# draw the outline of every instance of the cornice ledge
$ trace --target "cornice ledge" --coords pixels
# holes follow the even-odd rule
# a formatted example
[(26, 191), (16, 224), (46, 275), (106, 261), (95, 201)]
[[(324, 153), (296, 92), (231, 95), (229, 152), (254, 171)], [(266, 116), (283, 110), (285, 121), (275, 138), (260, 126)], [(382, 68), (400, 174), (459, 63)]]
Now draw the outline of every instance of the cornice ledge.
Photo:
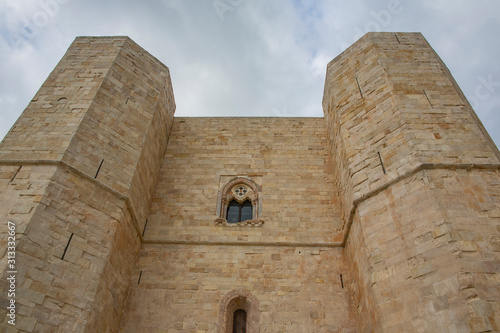
[(357, 208), (360, 204), (386, 190), (390, 187), (410, 177), (423, 170), (436, 170), (440, 169), (445, 170), (496, 170), (500, 170), (500, 164), (457, 164), (435, 163), (422, 163), (413, 169), (385, 183), (373, 190), (354, 200), (352, 206), (349, 216), (343, 239), (341, 246), (345, 247)]
[(93, 183), (97, 186), (110, 193), (119, 199), (124, 201), (128, 210), (129, 210), (133, 220), (133, 225), (142, 244), (144, 241), (138, 222), (137, 216), (131, 204), (130, 200), (128, 196), (114, 189), (103, 183), (95, 178), (88, 175), (62, 160), (5, 160), (0, 160), (0, 165), (16, 165), (20, 166), (27, 165), (34, 165), (41, 166), (45, 165), (52, 166), (59, 166), (70, 172), (79, 176)]

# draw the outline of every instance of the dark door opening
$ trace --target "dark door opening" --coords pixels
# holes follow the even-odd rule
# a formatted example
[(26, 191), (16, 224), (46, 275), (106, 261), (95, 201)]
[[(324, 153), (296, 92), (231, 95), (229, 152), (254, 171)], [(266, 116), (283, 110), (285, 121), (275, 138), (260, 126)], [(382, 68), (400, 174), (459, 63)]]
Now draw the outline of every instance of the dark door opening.
[(246, 324), (247, 314), (245, 310), (239, 309), (234, 312), (233, 323), (233, 333), (246, 333)]

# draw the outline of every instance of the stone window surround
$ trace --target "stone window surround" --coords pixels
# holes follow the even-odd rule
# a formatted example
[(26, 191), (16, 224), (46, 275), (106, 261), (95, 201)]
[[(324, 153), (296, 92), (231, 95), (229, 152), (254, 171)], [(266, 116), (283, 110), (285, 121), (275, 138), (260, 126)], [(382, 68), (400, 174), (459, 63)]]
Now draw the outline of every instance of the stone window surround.
[[(217, 217), (214, 221), (216, 225), (229, 226), (262, 226), (264, 222), (260, 217), (262, 212), (261, 192), (260, 188), (251, 178), (243, 176), (237, 176), (227, 183), (219, 194), (217, 204)], [(248, 199), (252, 204), (252, 214), (253, 216), (251, 220), (235, 223), (228, 223), (226, 217), (228, 205), (233, 199), (240, 203)], [(242, 197), (240, 197), (231, 190), (239, 185), (241, 185), (251, 190)]]
[(221, 300), (219, 311), (219, 333), (232, 333), (234, 312), (239, 309), (244, 310), (247, 314), (247, 321), (246, 323), (247, 333), (259, 333), (260, 330), (259, 325), (260, 316), (259, 301), (248, 290), (242, 289), (238, 289), (230, 292)]

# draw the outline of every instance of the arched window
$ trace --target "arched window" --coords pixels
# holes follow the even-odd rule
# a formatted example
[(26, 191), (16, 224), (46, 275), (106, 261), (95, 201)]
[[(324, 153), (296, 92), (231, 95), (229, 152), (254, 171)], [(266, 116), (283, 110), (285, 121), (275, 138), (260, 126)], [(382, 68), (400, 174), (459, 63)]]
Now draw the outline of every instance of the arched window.
[(261, 204), (260, 199), (260, 189), (249, 177), (236, 177), (224, 186), (221, 193), (219, 195), (217, 212), (218, 218), (214, 221), (219, 224), (232, 224), (243, 223), (243, 225), (262, 225), (263, 221), (260, 217)]
[(246, 327), (247, 315), (246, 311), (242, 309), (239, 309), (234, 312), (233, 321), (233, 328), (232, 332), (235, 333), (246, 333)]
[(259, 301), (246, 290), (239, 289), (241, 290), (235, 290), (226, 295), (221, 301), (219, 311), (219, 327), (218, 332), (223, 333), (260, 333), (260, 318)]
[(251, 201), (247, 200), (242, 203), (238, 203), (236, 200), (232, 200), (228, 206), (226, 217), (228, 223), (236, 223), (245, 221), (252, 220), (253, 214)]

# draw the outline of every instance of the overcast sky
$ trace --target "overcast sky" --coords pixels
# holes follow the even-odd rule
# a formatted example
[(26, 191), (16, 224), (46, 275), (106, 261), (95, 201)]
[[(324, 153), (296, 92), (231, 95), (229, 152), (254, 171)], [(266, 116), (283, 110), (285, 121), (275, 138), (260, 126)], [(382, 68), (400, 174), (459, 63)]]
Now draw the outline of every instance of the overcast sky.
[(170, 68), (177, 107), (176, 116), (323, 116), (321, 104), (327, 63), (367, 31), (421, 31), (449, 68), (498, 146), (500, 142), (500, 1), (446, 0), (272, 0), (19, 0), (0, 0), (0, 139), (6, 134), (76, 36), (127, 35)]

